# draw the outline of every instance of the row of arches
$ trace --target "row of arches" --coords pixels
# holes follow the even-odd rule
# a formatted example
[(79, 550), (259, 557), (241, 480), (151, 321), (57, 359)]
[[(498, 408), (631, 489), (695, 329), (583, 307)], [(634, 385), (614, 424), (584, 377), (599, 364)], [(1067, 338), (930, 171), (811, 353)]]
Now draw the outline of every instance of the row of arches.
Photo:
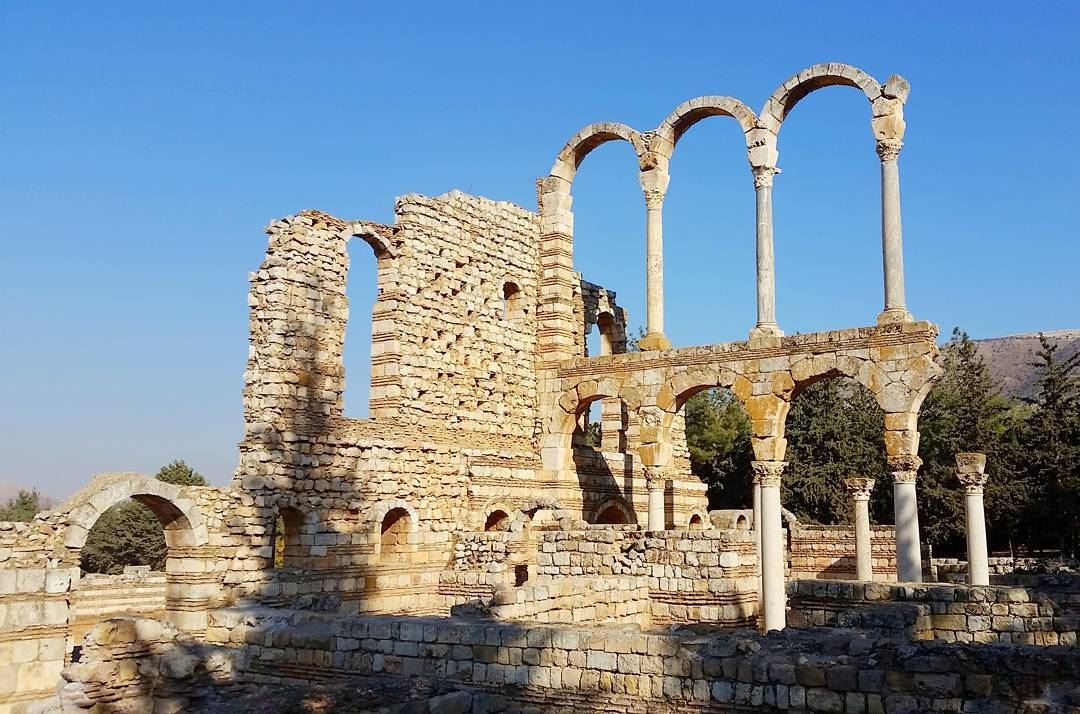
[[(542, 181), (540, 205), (544, 246), (540, 255), (565, 257), (573, 252), (573, 223), (571, 187), (583, 159), (598, 147), (609, 142), (629, 143), (637, 158), (640, 182), (647, 208), (646, 251), (646, 309), (647, 331), (640, 344), (643, 350), (670, 348), (670, 341), (664, 336), (662, 218), (662, 206), (669, 182), (668, 166), (676, 145), (691, 127), (710, 116), (728, 116), (739, 122), (756, 192), (757, 320), (752, 336), (783, 335), (776, 320), (772, 223), (772, 180), (779, 171), (777, 141), (783, 121), (799, 102), (815, 90), (830, 86), (849, 86), (861, 91), (871, 106), (871, 126), (882, 164), (882, 231), (884, 259), (885, 310), (878, 318), (880, 323), (910, 320), (905, 306), (899, 211), (899, 187), (896, 163), (904, 133), (903, 108), (910, 90), (905, 79), (895, 75), (882, 85), (859, 68), (841, 64), (818, 64), (797, 73), (775, 90), (757, 115), (736, 98), (719, 96), (699, 97), (680, 104), (655, 130), (641, 132), (625, 124), (606, 122), (588, 125), (573, 136), (559, 152), (547, 178)], [(553, 258), (543, 266), (549, 294), (568, 281), (569, 275), (561, 275), (559, 262)], [(555, 343), (540, 346), (554, 360), (572, 356)], [(543, 313), (546, 321), (559, 322), (561, 310), (553, 308)]]

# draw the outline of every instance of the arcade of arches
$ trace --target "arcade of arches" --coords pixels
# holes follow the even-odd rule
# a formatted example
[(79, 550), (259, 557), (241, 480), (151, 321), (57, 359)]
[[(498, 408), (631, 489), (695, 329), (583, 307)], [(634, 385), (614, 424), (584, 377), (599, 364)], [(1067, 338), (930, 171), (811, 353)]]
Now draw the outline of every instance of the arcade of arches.
[[(918, 414), (923, 399), (939, 376), (935, 325), (912, 318), (905, 304), (897, 161), (902, 145), (907, 82), (895, 75), (882, 84), (852, 66), (829, 64), (812, 66), (782, 84), (757, 114), (733, 98), (709, 96), (686, 101), (651, 132), (611, 123), (589, 125), (567, 143), (538, 187), (539, 212), (455, 191), (434, 198), (409, 193), (396, 199), (394, 225), (344, 220), (311, 209), (270, 223), (265, 261), (250, 278), (250, 354), (244, 374), (244, 431), (235, 478), (228, 487), (176, 487), (133, 474), (105, 474), (56, 510), (26, 525), (0, 529), (0, 576), (19, 568), (19, 596), (50, 604), (32, 634), (43, 665), (20, 674), (20, 702), (49, 696), (70, 653), (65, 593), (78, 591), (78, 552), (98, 513), (131, 496), (156, 510), (168, 543), (166, 616), (177, 628), (212, 643), (230, 635), (215, 613), (241, 602), (280, 610), (314, 594), (332, 599), (343, 616), (382, 613), (445, 615), (466, 603), (516, 618), (553, 617), (563, 603), (592, 597), (596, 608), (566, 607), (601, 622), (703, 622), (780, 629), (786, 625), (785, 568), (794, 576), (921, 581), (923, 566), (916, 509)], [(881, 171), (884, 303), (867, 310), (871, 325), (785, 337), (775, 310), (771, 208), (781, 126), (804, 95), (836, 84), (864, 93)], [(673, 349), (664, 333), (662, 211), (670, 158), (681, 136), (703, 118), (734, 118), (742, 128), (757, 204), (757, 313), (747, 324), (748, 340)], [(826, 533), (785, 516), (780, 497), (787, 445), (784, 425), (794, 395), (806, 385), (839, 375), (855, 381), (871, 394), (883, 412), (888, 473), (851, 474), (853, 500), (868, 490), (866, 479), (892, 479), (897, 529), (834, 528)], [(638, 156), (646, 213), (648, 331), (636, 352), (627, 352), (627, 316), (612, 290), (587, 282), (573, 267), (572, 181), (583, 160), (598, 144), (626, 140)], [(681, 408), (689, 394), (716, 386), (729, 389), (745, 408), (752, 426), (754, 492), (743, 510), (709, 512), (705, 486), (690, 473)], [(351, 419), (342, 410), (348, 243), (364, 240), (377, 260), (377, 291), (371, 326), (370, 419)], [(573, 437), (585, 410), (600, 404), (601, 438), (593, 446)], [(587, 335), (599, 332), (599, 354), (587, 354)], [(632, 579), (611, 588), (596, 584), (614, 576)], [(888, 567), (867, 570), (871, 556)]]

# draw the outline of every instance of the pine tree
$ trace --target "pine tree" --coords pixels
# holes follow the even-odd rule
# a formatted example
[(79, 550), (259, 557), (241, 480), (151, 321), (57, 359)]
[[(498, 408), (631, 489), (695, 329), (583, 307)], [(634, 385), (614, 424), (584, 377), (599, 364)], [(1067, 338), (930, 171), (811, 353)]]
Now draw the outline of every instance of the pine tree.
[(749, 418), (739, 401), (729, 391), (722, 389), (709, 389), (689, 397), (685, 405), (686, 440), (690, 456), (692, 472), (707, 484), (710, 508), (746, 508), (751, 502), (751, 426)]
[(20, 490), (17, 496), (9, 499), (7, 503), (0, 507), (0, 521), (30, 522), (37, 513), (48, 508), (48, 504), (35, 488), (29, 491)]
[(1033, 365), (1039, 370), (1038, 391), (1035, 398), (1031, 400), (1032, 412), (1022, 438), (1024, 461), (1034, 497), (1027, 510), (1027, 522), (1033, 526), (1028, 535), (1032, 544), (1041, 547), (1057, 547), (1064, 554), (1075, 554), (1080, 534), (1080, 383), (1077, 372), (1080, 367), (1080, 353), (1060, 362), (1056, 354), (1058, 347), (1040, 334), (1041, 348)]
[(1021, 416), (1001, 394), (975, 344), (964, 331), (954, 328), (950, 342), (942, 349), (940, 361), (944, 374), (941, 380), (929, 393), (922, 407), (919, 420), (920, 442), (919, 454), (923, 461), (918, 483), (920, 523), (925, 539), (940, 553), (963, 555), (965, 533), (964, 496), (956, 481), (955, 453), (976, 451), (988, 454), (987, 472), (990, 476), (986, 489), (986, 511), (988, 519), (988, 536), (992, 546), (1002, 547), (1011, 544), (1027, 492), (1025, 480), (1012, 469), (1013, 450), (1009, 448), (1009, 439), (1015, 437)]
[[(850, 498), (843, 485), (844, 478), (855, 476), (876, 478), (879, 482), (874, 494), (883, 492), (881, 476), (886, 472), (884, 437), (884, 415), (873, 396), (859, 384), (846, 378), (824, 380), (809, 386), (796, 396), (788, 416), (786, 429), (788, 466), (784, 474), (782, 496), (784, 505), (801, 518), (820, 523), (833, 524), (850, 522)], [(871, 506), (876, 519), (891, 519), (891, 513), (882, 509), (879, 498), (873, 498)]]

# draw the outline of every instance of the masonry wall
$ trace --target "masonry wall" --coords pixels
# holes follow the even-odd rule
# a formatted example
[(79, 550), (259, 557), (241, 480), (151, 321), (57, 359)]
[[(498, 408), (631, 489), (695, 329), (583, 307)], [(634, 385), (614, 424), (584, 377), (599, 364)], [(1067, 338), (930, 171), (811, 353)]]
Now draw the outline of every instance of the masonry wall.
[(103, 620), (123, 616), (138, 616), (160, 619), (164, 617), (166, 609), (166, 592), (167, 578), (165, 573), (150, 570), (149, 566), (129, 566), (120, 574), (113, 575), (99, 574), (86, 574), (81, 577), (77, 590), (73, 590), (71, 602), (71, 636), (75, 642), (81, 641), (90, 628)]
[[(789, 577), (793, 579), (827, 579), (850, 580), (856, 577), (855, 556), (855, 535), (853, 526), (826, 526), (795, 523), (790, 526), (789, 551)], [(877, 580), (896, 580), (896, 553), (895, 530), (894, 526), (872, 526), (871, 531), (871, 556), (874, 575)]]
[(72, 590), (78, 586), (80, 571), (76, 568), (27, 568), (0, 570), (0, 714), (19, 714), (35, 703), (46, 700), (54, 696), (67, 651)]
[[(529, 705), (544, 710), (658, 712), (772, 710), (831, 712), (970, 711), (1067, 711), (1077, 704), (1075, 687), (1080, 678), (1080, 652), (1074, 648), (989, 647), (941, 642), (904, 643), (859, 632), (789, 630), (764, 636), (748, 633), (698, 635), (690, 632), (650, 634), (606, 626), (487, 624), (432, 618), (326, 618), (308, 612), (270, 617), (244, 610), (215, 611), (210, 631), (217, 643), (203, 646), (202, 657), (229, 679), (263, 684), (308, 683), (359, 675), (436, 678), (452, 686), (504, 695), (516, 709)], [(185, 653), (181, 642), (170, 642), (172, 664), (162, 667), (162, 654), (132, 652), (141, 672), (157, 672), (168, 697), (183, 694), (170, 674), (173, 667), (187, 673), (188, 698), (199, 695), (189, 689), (212, 673), (175, 661)], [(95, 692), (84, 671), (69, 674), (75, 691)], [(109, 666), (120, 669), (123, 652), (116, 648), (102, 654)]]
[(648, 585), (653, 622), (709, 622), (732, 626), (750, 624), (756, 613), (756, 560), (753, 534), (748, 531), (679, 531), (649, 532), (636, 528), (595, 527), (584, 531), (557, 531), (540, 533), (537, 573), (541, 576), (561, 577), (587, 575), (610, 576), (642, 576)]
[(804, 580), (788, 584), (790, 614), (789, 623), (795, 626), (807, 625), (868, 628), (888, 631), (891, 635), (917, 639), (939, 639), (947, 641), (990, 643), (1000, 642), (1043, 646), (1064, 645), (1075, 646), (1080, 625), (1080, 614), (1066, 612), (1048, 597), (1032, 590), (1014, 587), (950, 585), (921, 586), (909, 584), (871, 583)]

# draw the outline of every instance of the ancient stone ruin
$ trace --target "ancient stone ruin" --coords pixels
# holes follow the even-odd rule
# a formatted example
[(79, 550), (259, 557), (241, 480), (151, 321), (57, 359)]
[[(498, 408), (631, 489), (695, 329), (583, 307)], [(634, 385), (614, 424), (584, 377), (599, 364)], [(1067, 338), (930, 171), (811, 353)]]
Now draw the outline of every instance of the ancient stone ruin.
[[(822, 63), (785, 80), (757, 113), (730, 96), (687, 100), (650, 132), (612, 123), (591, 124), (570, 138), (538, 185), (537, 211), (461, 193), (398, 198), (393, 225), (346, 220), (311, 210), (271, 222), (266, 259), (250, 279), (250, 346), (243, 391), (245, 426), (237, 471), (230, 487), (180, 487), (133, 473), (101, 474), (63, 505), (28, 524), (0, 523), (0, 711), (225, 711), (259, 687), (319, 687), (351, 682), (353, 694), (384, 689), (400, 700), (370, 699), (372, 711), (743, 711), (751, 708), (838, 712), (1077, 710), (1080, 657), (1075, 651), (1080, 580), (1013, 577), (987, 561), (981, 497), (984, 461), (960, 454), (958, 471), (969, 495), (969, 583), (923, 584), (935, 565), (923, 558), (916, 507), (920, 405), (939, 376), (935, 325), (912, 317), (905, 304), (898, 171), (909, 83), (895, 74), (883, 84), (852, 66)], [(869, 326), (785, 337), (774, 301), (772, 194), (781, 124), (806, 94), (831, 85), (851, 86), (866, 95), (881, 171), (884, 302), (867, 311)], [(664, 333), (662, 212), (671, 156), (685, 132), (712, 115), (731, 117), (744, 131), (757, 208), (757, 319), (742, 342), (673, 348)], [(857, 519), (851, 527), (802, 524), (781, 506), (786, 415), (800, 389), (836, 376), (850, 378), (871, 392), (883, 411), (896, 526), (870, 526), (866, 500), (878, 474), (854, 474), (848, 482)], [(626, 141), (637, 154), (647, 217), (647, 335), (628, 352), (627, 317), (611, 289), (588, 282), (573, 267), (572, 180), (590, 151), (608, 141)], [(682, 409), (690, 395), (716, 387), (729, 388), (751, 416), (755, 482), (745, 510), (709, 512), (703, 484), (690, 472)], [(164, 528), (169, 550), (166, 572), (80, 577), (79, 552), (100, 513), (130, 497), (150, 507)], [(347, 245), (359, 238), (377, 258), (378, 295), (373, 308), (369, 420), (344, 417)], [(592, 403), (600, 403), (600, 444), (585, 440), (583, 424)], [(600, 354), (586, 354), (587, 334), (600, 332)]]

